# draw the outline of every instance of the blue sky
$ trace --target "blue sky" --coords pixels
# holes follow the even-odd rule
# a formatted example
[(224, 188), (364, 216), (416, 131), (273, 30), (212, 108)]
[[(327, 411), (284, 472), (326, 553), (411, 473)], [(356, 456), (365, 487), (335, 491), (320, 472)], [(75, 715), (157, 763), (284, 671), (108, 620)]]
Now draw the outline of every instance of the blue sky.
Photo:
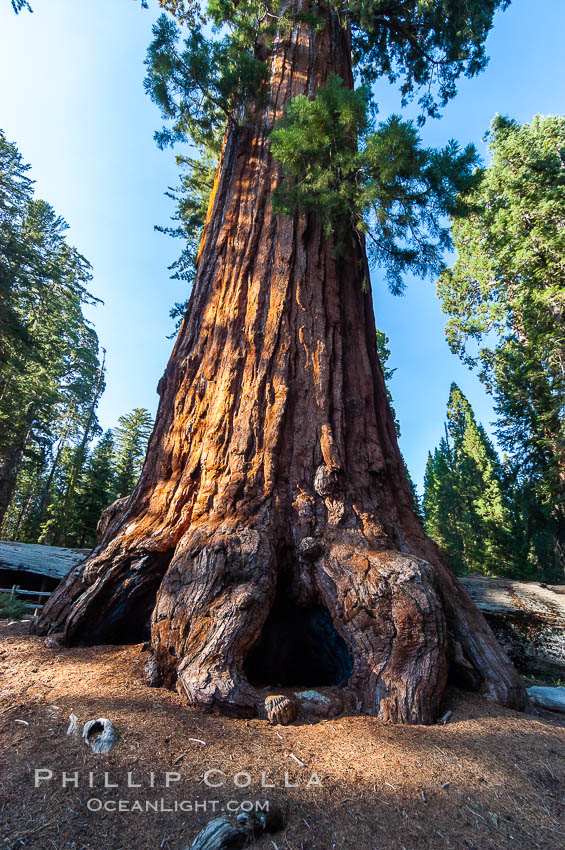
[[(32, 166), (37, 195), (50, 202), (71, 226), (69, 238), (94, 266), (93, 293), (105, 302), (90, 314), (107, 353), (107, 388), (98, 412), (103, 428), (115, 426), (118, 416), (137, 406), (156, 411), (156, 386), (171, 351), (169, 307), (186, 296), (182, 283), (170, 280), (166, 269), (180, 249), (176, 241), (154, 231), (154, 224), (167, 224), (173, 205), (162, 193), (177, 180), (173, 151), (158, 151), (152, 133), (161, 125), (158, 111), (143, 92), (144, 58), (157, 8), (145, 12), (132, 0), (33, 0), (34, 14), (13, 15), (9, 0), (0, 0), (0, 125)], [(507, 11), (498, 15), (488, 42), (489, 66), (477, 79), (460, 81), (458, 97), (445, 109), (442, 120), (427, 123), (421, 134), (427, 145), (443, 145), (450, 138), (475, 143), (483, 155), (487, 154), (482, 138), (497, 111), (528, 123), (535, 114), (564, 113), (565, 101), (564, 0), (514, 0)], [(391, 365), (397, 369), (390, 386), (402, 431), (401, 446), (415, 481), (421, 486), (427, 453), (440, 439), (450, 382), (457, 381), (487, 428), (494, 418), (491, 404), (477, 378), (451, 354), (444, 340), (445, 319), (431, 282), (409, 279), (405, 297), (389, 296), (377, 270), (372, 276), (377, 324), (390, 336)], [(396, 90), (382, 84), (378, 90), (382, 118), (399, 108)]]

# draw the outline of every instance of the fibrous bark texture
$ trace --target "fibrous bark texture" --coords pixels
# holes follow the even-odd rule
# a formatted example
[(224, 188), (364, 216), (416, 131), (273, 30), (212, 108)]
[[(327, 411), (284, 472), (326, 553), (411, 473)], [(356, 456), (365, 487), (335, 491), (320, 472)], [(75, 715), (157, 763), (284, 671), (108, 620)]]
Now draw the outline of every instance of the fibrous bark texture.
[[(252, 111), (227, 131), (190, 305), (160, 387), (160, 405), (142, 476), (132, 496), (115, 510), (92, 557), (74, 571), (46, 607), (35, 628), (41, 633), (63, 629), (67, 643), (140, 639), (151, 608), (151, 678), (177, 688), (190, 704), (247, 714), (257, 712), (257, 691), (245, 672), (247, 659), (260, 644), (263, 627), (272, 635), (284, 634), (290, 620), (300, 631), (299, 639), (317, 646), (323, 670), (332, 670), (326, 647), (338, 647), (344, 682), (358, 711), (399, 722), (431, 722), (435, 718), (450, 666), (460, 681), (509, 706), (524, 707), (527, 699), (514, 670), (478, 611), (443, 563), (415, 517), (376, 350), (375, 326), (363, 240), (354, 231), (340, 256), (315, 215), (293, 219), (272, 214), (271, 196), (281, 176), (269, 153), (268, 133), (294, 94), (313, 95), (332, 71), (353, 86), (347, 35), (331, 9), (317, 7), (326, 20), (324, 29), (300, 22), (270, 46), (270, 103), (261, 114)], [(294, 640), (285, 675), (308, 687), (308, 666)], [(276, 686), (281, 678), (272, 654), (251, 664)]]
[(520, 672), (526, 675), (535, 675), (545, 680), (553, 678), (557, 679), (565, 677), (565, 587), (553, 586), (531, 582), (522, 582), (473, 576), (460, 580), (462, 584), (485, 617), (499, 641)]

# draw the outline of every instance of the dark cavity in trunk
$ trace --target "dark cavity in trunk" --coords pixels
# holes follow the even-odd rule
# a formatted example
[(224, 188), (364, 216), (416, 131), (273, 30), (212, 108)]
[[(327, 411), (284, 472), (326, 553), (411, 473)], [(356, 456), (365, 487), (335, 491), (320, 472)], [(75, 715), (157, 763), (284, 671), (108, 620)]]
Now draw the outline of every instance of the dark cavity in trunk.
[(352, 672), (352, 660), (346, 643), (336, 630), (328, 611), (321, 605), (304, 607), (296, 604), (284, 591), (279, 590), (259, 638), (250, 651), (245, 666), (245, 672), (251, 684), (258, 686), (321, 686), (344, 685)]

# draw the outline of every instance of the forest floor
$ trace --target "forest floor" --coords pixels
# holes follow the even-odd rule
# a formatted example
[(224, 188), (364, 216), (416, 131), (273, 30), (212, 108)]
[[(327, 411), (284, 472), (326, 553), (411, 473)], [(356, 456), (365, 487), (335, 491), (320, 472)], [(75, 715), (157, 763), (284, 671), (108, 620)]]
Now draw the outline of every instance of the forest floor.
[[(258, 850), (386, 850), (540, 848), (560, 850), (564, 847), (565, 727), (562, 717), (548, 713), (530, 716), (507, 710), (452, 689), (444, 706), (454, 712), (448, 725), (397, 727), (363, 716), (345, 716), (309, 724), (271, 727), (263, 720), (230, 719), (185, 708), (176, 692), (146, 687), (140, 678), (145, 656), (140, 645), (64, 649), (48, 647), (45, 639), (27, 635), (27, 624), (0, 624), (0, 848), (131, 850), (183, 850), (210, 819), (240, 802), (281, 804), (289, 810), (286, 828), (251, 845)], [(98, 717), (110, 718), (117, 730), (116, 744), (108, 754), (95, 755), (80, 737), (66, 736), (71, 711), (83, 722)], [(136, 812), (135, 800), (143, 810), (148, 802), (165, 810)], [(35, 770), (53, 773), (36, 787)], [(129, 811), (112, 811), (122, 800)]]

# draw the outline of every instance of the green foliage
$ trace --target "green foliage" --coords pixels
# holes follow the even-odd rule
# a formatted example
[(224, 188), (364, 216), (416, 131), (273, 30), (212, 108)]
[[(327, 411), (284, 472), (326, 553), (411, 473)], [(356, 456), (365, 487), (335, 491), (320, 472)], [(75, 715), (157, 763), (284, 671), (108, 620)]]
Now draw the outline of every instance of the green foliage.
[(0, 618), (4, 619), (17, 620), (22, 619), (26, 613), (25, 603), (15, 597), (11, 597), (9, 594), (1, 593), (0, 596)]
[[(388, 363), (391, 353), (390, 349), (388, 348), (389, 340), (388, 336), (382, 331), (378, 329), (376, 331), (377, 352), (380, 364), (383, 371), (386, 392), (392, 414), (394, 418), (394, 423), (397, 436), (400, 437), (400, 424), (395, 412), (391, 393), (389, 383), (396, 369), (388, 367)], [(405, 472), (412, 494), (414, 511), (423, 522), (423, 515), (419, 496), (404, 457), (402, 457)]]
[(382, 369), (385, 382), (387, 385), (387, 396), (391, 402), (392, 400), (388, 384), (397, 368), (391, 368), (387, 365), (391, 355), (391, 352), (388, 346), (390, 341), (386, 333), (376, 328), (377, 348), (377, 352)]
[(32, 13), (32, 9), (28, 1), (29, 0), (11, 0), (11, 4), (14, 11), (17, 14), (24, 9)]
[[(181, 166), (180, 186), (176, 189), (170, 188), (166, 194), (177, 202), (177, 210), (173, 218), (177, 224), (173, 227), (156, 226), (157, 230), (182, 240), (183, 246), (180, 256), (169, 268), (173, 273), (170, 277), (192, 284), (195, 276), (199, 248), (216, 170), (216, 161), (212, 155), (205, 153), (198, 159), (177, 155), (177, 163)], [(175, 320), (175, 333), (179, 328), (187, 308), (188, 300), (175, 304), (170, 311), (171, 318)]]
[[(410, 0), (401, 3), (395, 0), (348, 0), (348, 2), (331, 4), (344, 24), (351, 31), (354, 68), (364, 81), (371, 84), (381, 77), (400, 83), (404, 103), (418, 94), (423, 114), (438, 115), (438, 106), (444, 106), (456, 93), (456, 82), (461, 75), (471, 77), (482, 71), (488, 60), (485, 51), (485, 41), (492, 26), (495, 12), (506, 8), (511, 0)], [(201, 18), (219, 28), (228, 28), (231, 38), (253, 49), (278, 31), (291, 29), (297, 19), (308, 22), (315, 28), (319, 25), (315, 5), (305, 12), (298, 13), (281, 2), (259, 2), (255, 0), (211, 0), (203, 13), (195, 0), (160, 0), (160, 5), (180, 21), (192, 27)]]
[(511, 0), (410, 0), (403, 2), (392, 0), (348, 0), (342, 13), (351, 26), (354, 60), (363, 80), (371, 83), (384, 76), (392, 82), (401, 81), (401, 92), (405, 103), (420, 91), (419, 101), (423, 114), (438, 116), (438, 106), (444, 106), (456, 93), (456, 81), (462, 75), (471, 77), (483, 70), (488, 60), (485, 51), (485, 40), (492, 26), (495, 12), (506, 8)]
[[(427, 115), (434, 115), (455, 93), (457, 78), (477, 74), (487, 63), (484, 44), (496, 10), (506, 8), (509, 0), (412, 0), (400, 3), (387, 0), (353, 1), (333, 7), (352, 37), (354, 69), (366, 86), (352, 93), (335, 77), (313, 99), (297, 98), (289, 107), (287, 118), (272, 136), (273, 149), (285, 167), (286, 179), (275, 201), (278, 210), (292, 215), (308, 211), (321, 215), (328, 231), (335, 231), (340, 248), (347, 250), (348, 238), (366, 239), (373, 262), (383, 267), (393, 292), (403, 290), (402, 274), (411, 269), (420, 274), (437, 273), (441, 267), (441, 251), (451, 243), (448, 231), (441, 223), (441, 216), (458, 213), (457, 193), (467, 187), (476, 155), (470, 147), (461, 152), (453, 141), (442, 151), (422, 149), (414, 125), (395, 115), (375, 126), (368, 116), (374, 113), (370, 85), (382, 76), (400, 83), (404, 104), (417, 95), (421, 108), (420, 122)], [(204, 171), (213, 170), (218, 157), (221, 137), (228, 124), (270, 120), (267, 105), (268, 52), (277, 35), (289, 35), (298, 20), (315, 30), (324, 25), (315, 6), (298, 13), (292, 4), (254, 0), (212, 0), (203, 8), (193, 0), (159, 0), (170, 15), (159, 18), (148, 52), (146, 90), (159, 107), (167, 125), (155, 136), (160, 146), (188, 141), (204, 159)], [(172, 268), (173, 276), (193, 281), (195, 249), (202, 233), (202, 216), (192, 214), (208, 200), (208, 176), (204, 186), (195, 158), (184, 160), (185, 172), (179, 189), (170, 193), (177, 202), (176, 227), (162, 229), (175, 236), (187, 237), (189, 246)], [(173, 317), (180, 319), (186, 303), (174, 305)], [(183, 42), (175, 19), (189, 31)]]
[(521, 488), (517, 489), (506, 464), (502, 464), (482, 425), (477, 423), (470, 404), (454, 383), (451, 388), (447, 411), (446, 435), (428, 458), (425, 475), (424, 509), (426, 530), (442, 549), (451, 565), (459, 572), (473, 571), (490, 575), (502, 575), (519, 579), (549, 579), (552, 573), (547, 561), (540, 558), (546, 541), (539, 537), (533, 541), (524, 519), (524, 500), (528, 496)]
[[(11, 325), (18, 331), (3, 338), (9, 342), (0, 367), (0, 380), (2, 387), (2, 405), (0, 409), (0, 450), (10, 443), (15, 426), (26, 409), (26, 402), (33, 405), (35, 419), (41, 418), (44, 408), (63, 407), (71, 395), (83, 396), (89, 373), (95, 373), (98, 367), (96, 334), (82, 314), (82, 305), (96, 303), (85, 287), (90, 278), (90, 268), (85, 259), (66, 243), (64, 234), (68, 225), (42, 200), (27, 200), (15, 237), (6, 247), (0, 245), (3, 288), (9, 315), (15, 318)], [(44, 426), (51, 420), (49, 415)]]
[(148, 442), (153, 426), (153, 420), (149, 412), (143, 408), (136, 408), (131, 413), (121, 416), (118, 421), (119, 425), (114, 429), (113, 436), (115, 444), (114, 460), (116, 473), (116, 491), (118, 496), (126, 496), (132, 492), (141, 472)]
[(27, 174), (29, 166), (25, 164), (15, 146), (8, 142), (3, 132), (0, 131), (0, 296), (2, 307), (0, 314), (0, 364), (6, 362), (12, 350), (25, 348), (29, 342), (25, 326), (11, 297), (13, 284), (11, 266), (23, 264), (27, 251), (22, 232), (28, 205), (32, 198), (33, 184)]
[(477, 158), (473, 145), (461, 151), (453, 140), (444, 150), (423, 149), (413, 123), (394, 116), (375, 128), (369, 120), (367, 90), (348, 90), (339, 77), (331, 75), (327, 85), (318, 89), (316, 99), (310, 100), (302, 95), (292, 99), (281, 125), (271, 133), (271, 147), (274, 157), (283, 164), (285, 180), (273, 199), (276, 212), (294, 215), (303, 212), (313, 212), (321, 216), (328, 233), (336, 233), (339, 246), (351, 233), (366, 234), (370, 259), (385, 272), (391, 289), (400, 293), (403, 288), (403, 275), (408, 269), (423, 275), (438, 272), (442, 266), (441, 257), (444, 249), (450, 246), (450, 231), (441, 222), (441, 216), (461, 214), (458, 194), (472, 184), (472, 170)]
[(132, 491), (140, 474), (148, 440), (153, 424), (150, 414), (145, 409), (136, 409), (121, 417), (117, 428), (104, 434), (89, 451), (85, 449), (85, 440), (71, 442), (64, 433), (57, 443), (31, 456), (23, 464), (17, 479), (17, 485), (4, 521), (2, 535), (8, 539), (68, 546), (87, 547), (95, 545), (97, 539), (96, 530), (101, 514), (118, 496), (127, 495)]
[[(150, 97), (159, 107), (163, 118), (170, 122), (154, 135), (160, 148), (187, 140), (197, 149), (199, 156), (176, 156), (181, 172), (180, 186), (165, 193), (176, 202), (175, 226), (155, 228), (185, 242), (180, 256), (170, 267), (172, 279), (182, 279), (191, 285), (194, 278), (198, 251), (226, 123), (233, 120), (239, 104), (251, 95), (258, 101), (265, 97), (266, 64), (254, 55), (248, 44), (249, 34), (241, 19), (238, 37), (233, 33), (218, 40), (204, 37), (195, 7), (189, 3), (161, 3), (184, 22), (191, 22), (190, 33), (181, 46), (179, 26), (164, 14), (159, 18), (153, 29), (153, 40), (147, 52), (145, 88)], [(176, 303), (170, 312), (178, 330), (183, 317), (187, 302)], [(212, 10), (210, 14), (218, 16), (219, 12)]]
[(190, 26), (202, 18), (200, 10), (201, 6), (199, 0), (159, 0), (159, 5), (179, 21)]
[(388, 348), (389, 340), (388, 336), (382, 331), (378, 329), (376, 330), (377, 344), (377, 352), (380, 364), (383, 371), (383, 375), (385, 383), (386, 393), (394, 419), (396, 433), (399, 438), (400, 434), (400, 425), (393, 406), (393, 400), (389, 385), (390, 382), (396, 369), (388, 367), (388, 363), (391, 353), (390, 349)]
[(179, 49), (180, 30), (175, 22), (162, 14), (153, 28), (153, 40), (148, 50), (146, 62), (148, 69), (145, 82), (146, 91), (159, 107), (164, 118), (172, 123), (155, 136), (160, 147), (190, 138), (193, 143), (217, 154), (220, 140), (227, 121), (234, 119), (237, 108), (251, 94), (258, 101), (265, 97), (266, 64), (254, 56), (247, 43), (246, 32), (240, 31), (216, 40), (205, 37), (200, 26), (195, 24)]
[(425, 520), (425, 528), (430, 537), (439, 545), (450, 565), (460, 573), (465, 571), (463, 540), (461, 530), (462, 520), (460, 516), (459, 491), (459, 479), (456, 472), (451, 448), (446, 438), (442, 438), (433, 453), (429, 453), (425, 470), (424, 483), (423, 509)]
[(100, 439), (91, 452), (86, 462), (74, 497), (68, 533), (66, 537), (67, 545), (74, 545), (79, 547), (94, 546), (97, 539), (96, 530), (101, 514), (116, 498), (116, 473), (114, 461), (114, 441), (112, 431), (107, 431)]
[(2, 298), (0, 380), (0, 517), (3, 535), (29, 534), (36, 540), (50, 497), (49, 493), (63, 449), (67, 446), (86, 444), (98, 430), (95, 407), (103, 386), (96, 333), (84, 316), (83, 307), (97, 302), (86, 289), (91, 277), (89, 264), (66, 240), (67, 223), (46, 202), (33, 198), (33, 187), (17, 149), (0, 132), (0, 293)]
[(470, 366), (479, 366), (481, 379), (495, 398), (498, 440), (511, 458), (515, 487), (524, 491), (519, 499), (523, 520), (534, 540), (553, 538), (553, 553), (546, 551), (545, 559), (559, 575), (565, 565), (565, 321), (565, 118), (551, 116), (535, 118), (531, 125), (521, 126), (512, 120), (498, 116), (493, 122), (489, 136), (493, 162), (479, 173), (480, 180), (465, 198), (473, 211), (468, 217), (453, 222), (453, 238), (459, 256), (455, 266), (441, 276), (437, 288), (448, 316), (447, 335), (451, 348)]
[(37, 539), (39, 543), (49, 545), (66, 545), (68, 541), (66, 537), (67, 523), (70, 513), (68, 499), (73, 480), (73, 474), (79, 460), (79, 447), (70, 443), (60, 446), (48, 478), (46, 484), (42, 508), (39, 519), (39, 532)]

